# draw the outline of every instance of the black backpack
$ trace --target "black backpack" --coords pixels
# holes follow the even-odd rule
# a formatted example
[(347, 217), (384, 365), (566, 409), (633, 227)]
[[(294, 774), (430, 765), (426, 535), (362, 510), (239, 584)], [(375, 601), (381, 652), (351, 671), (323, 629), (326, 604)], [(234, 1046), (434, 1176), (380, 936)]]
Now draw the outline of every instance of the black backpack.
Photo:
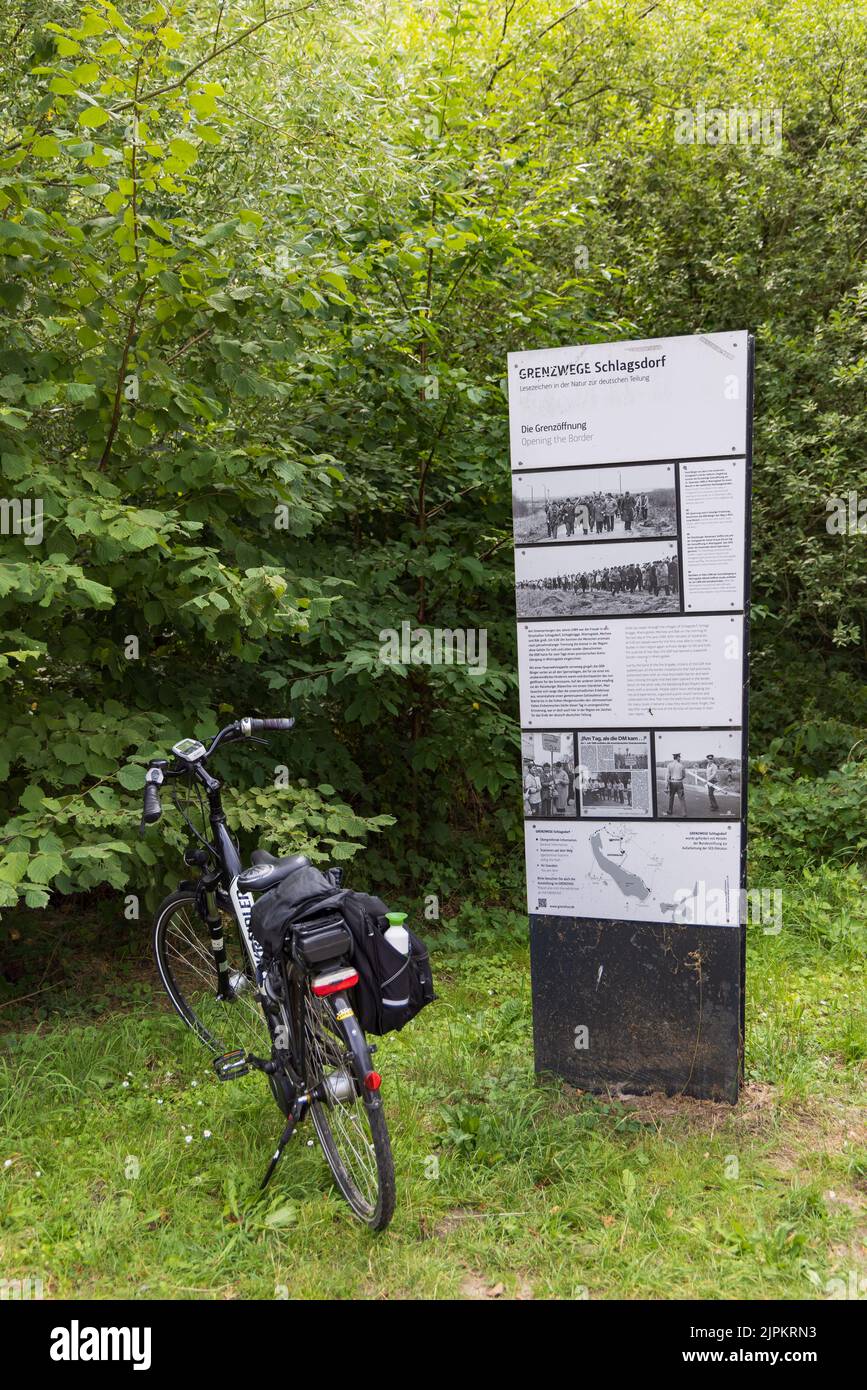
[(347, 928), (351, 942), (348, 954), (360, 977), (352, 992), (354, 1007), (362, 1030), (378, 1036), (401, 1028), (435, 997), (428, 953), (421, 939), (408, 930), (410, 949), (408, 956), (397, 950), (385, 939), (388, 908), (380, 898), (340, 888), (340, 872), (331, 870), (324, 873), (306, 862), (258, 899), (250, 918), (250, 933), (262, 947), (264, 964), (292, 948), (293, 939), (315, 934), (318, 926), (338, 915)]

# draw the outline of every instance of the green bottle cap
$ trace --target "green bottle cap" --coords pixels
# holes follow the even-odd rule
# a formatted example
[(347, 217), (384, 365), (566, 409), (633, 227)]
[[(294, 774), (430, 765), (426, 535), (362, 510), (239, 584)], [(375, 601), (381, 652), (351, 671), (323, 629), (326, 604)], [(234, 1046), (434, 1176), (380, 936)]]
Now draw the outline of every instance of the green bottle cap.
[(385, 915), (387, 920), (391, 926), (401, 926), (405, 920), (408, 914), (404, 912), (390, 912)]

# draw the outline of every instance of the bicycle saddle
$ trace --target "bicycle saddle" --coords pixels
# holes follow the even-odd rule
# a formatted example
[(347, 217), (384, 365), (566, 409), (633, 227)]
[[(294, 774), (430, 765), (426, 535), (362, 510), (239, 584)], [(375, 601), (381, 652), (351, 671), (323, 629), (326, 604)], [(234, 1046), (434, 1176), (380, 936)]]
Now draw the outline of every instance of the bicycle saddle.
[(251, 855), (251, 867), (245, 869), (238, 875), (237, 884), (239, 890), (261, 892), (271, 888), (295, 871), (308, 865), (309, 861), (306, 856), (300, 854), (279, 858), (262, 849), (257, 849)]

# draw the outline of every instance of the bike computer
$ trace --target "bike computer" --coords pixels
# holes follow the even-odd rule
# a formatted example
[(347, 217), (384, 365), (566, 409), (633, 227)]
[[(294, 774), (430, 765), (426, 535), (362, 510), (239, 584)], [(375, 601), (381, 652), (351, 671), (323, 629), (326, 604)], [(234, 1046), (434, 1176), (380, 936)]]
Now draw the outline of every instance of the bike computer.
[(197, 740), (191, 738), (187, 738), (180, 741), (172, 747), (173, 754), (184, 762), (193, 763), (198, 761), (205, 755), (207, 750), (203, 744)]

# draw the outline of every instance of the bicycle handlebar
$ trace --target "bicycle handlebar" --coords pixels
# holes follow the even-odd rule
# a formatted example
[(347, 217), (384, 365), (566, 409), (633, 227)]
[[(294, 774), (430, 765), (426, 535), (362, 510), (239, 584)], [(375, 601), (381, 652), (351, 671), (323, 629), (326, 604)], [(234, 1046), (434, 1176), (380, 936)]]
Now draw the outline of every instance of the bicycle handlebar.
[(152, 761), (148, 769), (143, 794), (143, 810), (141, 828), (142, 834), (145, 825), (155, 824), (161, 818), (162, 808), (158, 788), (163, 782), (166, 774), (174, 776), (200, 769), (200, 779), (210, 785), (210, 779), (201, 766), (223, 741), (234, 741), (248, 737), (255, 732), (288, 732), (294, 727), (295, 721), (292, 717), (270, 718), (257, 718), (245, 717), (225, 727), (218, 732), (205, 752), (197, 761), (184, 764), (181, 759), (177, 759), (175, 766), (170, 768), (165, 758)]

